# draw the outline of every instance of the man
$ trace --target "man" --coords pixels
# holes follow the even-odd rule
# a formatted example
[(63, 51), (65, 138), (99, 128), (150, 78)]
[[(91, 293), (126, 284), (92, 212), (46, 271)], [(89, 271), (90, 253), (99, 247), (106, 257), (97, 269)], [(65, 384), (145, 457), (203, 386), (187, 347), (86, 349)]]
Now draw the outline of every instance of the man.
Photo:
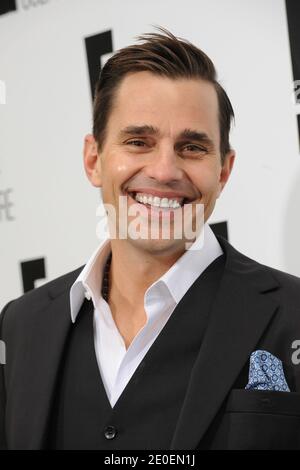
[[(115, 208), (117, 235), (104, 239), (87, 264), (9, 303), (2, 311), (1, 339), (6, 343), (6, 364), (1, 372), (1, 447), (12, 449), (213, 449), (300, 448), (300, 368), (292, 359), (292, 344), (300, 336), (299, 295), (300, 279), (260, 264), (237, 252), (223, 237), (214, 235), (207, 222), (232, 170), (235, 154), (228, 141), (233, 110), (226, 93), (217, 81), (213, 63), (200, 49), (162, 29), (161, 33), (142, 36), (143, 43), (119, 50), (104, 66), (96, 88), (93, 134), (86, 136), (84, 147), (85, 171), (92, 185), (101, 189), (111, 233), (113, 222), (109, 210)], [(182, 231), (179, 238), (174, 235), (180, 224), (177, 214), (189, 229), (197, 227), (198, 207), (202, 207), (204, 222), (192, 240)], [(126, 227), (124, 238), (119, 235), (124, 223), (133, 224), (136, 207), (141, 211), (138, 230), (146, 229), (146, 236), (135, 237)], [(163, 223), (168, 217), (169, 237), (162, 237)], [(151, 236), (149, 221), (156, 220), (155, 236)], [(127, 206), (125, 217), (119, 217), (124, 200)]]

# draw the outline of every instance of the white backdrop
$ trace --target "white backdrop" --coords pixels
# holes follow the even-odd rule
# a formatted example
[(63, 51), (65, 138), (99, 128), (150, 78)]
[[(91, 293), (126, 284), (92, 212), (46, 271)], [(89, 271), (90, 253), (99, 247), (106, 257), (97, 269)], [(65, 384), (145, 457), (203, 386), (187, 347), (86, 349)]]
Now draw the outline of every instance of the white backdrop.
[(227, 91), (235, 109), (236, 123), (231, 140), (237, 156), (231, 179), (218, 202), (210, 222), (228, 221), (229, 241), (237, 248), (255, 260), (300, 276), (300, 256), (298, 248), (300, 237), (299, 207), (300, 201), (300, 161), (294, 103), (292, 97), (292, 69), (284, 0), (154, 0), (47, 0), (18, 0), (16, 12), (0, 16), (0, 79), (6, 88), (6, 104), (0, 104), (0, 308), (9, 300), (23, 294), (20, 262), (45, 257), (46, 275), (36, 286), (84, 264), (99, 242), (96, 236), (96, 210), (99, 200), (99, 192), (89, 184), (83, 171), (82, 152), (84, 135), (91, 131), (91, 96), (84, 38), (111, 29), (114, 51), (132, 43), (137, 35), (154, 30), (151, 24), (158, 24), (193, 42), (207, 53), (215, 63), (221, 82)]

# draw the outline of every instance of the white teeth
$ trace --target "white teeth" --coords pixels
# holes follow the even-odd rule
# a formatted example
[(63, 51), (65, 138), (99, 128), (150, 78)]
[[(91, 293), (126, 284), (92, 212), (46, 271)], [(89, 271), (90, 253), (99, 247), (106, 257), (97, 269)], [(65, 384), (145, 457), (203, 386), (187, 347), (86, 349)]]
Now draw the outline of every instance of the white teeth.
[(150, 195), (146, 195), (143, 193), (137, 193), (134, 197), (136, 201), (146, 204), (152, 205), (156, 207), (169, 208), (177, 208), (181, 206), (181, 204), (175, 199), (162, 198), (155, 196)]
[[(162, 198), (160, 202), (160, 206), (163, 207), (169, 207), (169, 203), (168, 198)], [(170, 201), (170, 206), (173, 207), (172, 201)]]

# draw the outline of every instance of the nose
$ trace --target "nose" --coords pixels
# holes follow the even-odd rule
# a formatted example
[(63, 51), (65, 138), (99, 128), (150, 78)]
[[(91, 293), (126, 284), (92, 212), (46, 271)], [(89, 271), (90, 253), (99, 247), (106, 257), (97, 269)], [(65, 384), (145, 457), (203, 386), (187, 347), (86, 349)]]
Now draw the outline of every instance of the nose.
[(148, 177), (156, 180), (162, 183), (168, 183), (182, 179), (182, 168), (180, 167), (180, 163), (179, 158), (174, 149), (171, 145), (166, 145), (160, 147), (157, 151), (153, 153), (153, 157), (151, 161), (146, 165), (145, 172)]

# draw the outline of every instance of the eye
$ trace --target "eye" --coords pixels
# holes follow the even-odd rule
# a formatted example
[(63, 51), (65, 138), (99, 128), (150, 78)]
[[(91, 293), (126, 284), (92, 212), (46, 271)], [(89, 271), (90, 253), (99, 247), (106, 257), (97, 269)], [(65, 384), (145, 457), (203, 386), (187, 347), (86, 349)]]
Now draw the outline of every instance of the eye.
[(130, 145), (131, 145), (139, 147), (146, 145), (144, 141), (140, 140), (132, 140), (130, 141), (125, 144)]
[(194, 153), (203, 152), (207, 152), (207, 149), (194, 144), (188, 144), (183, 147), (183, 150), (188, 150), (186, 151)]

